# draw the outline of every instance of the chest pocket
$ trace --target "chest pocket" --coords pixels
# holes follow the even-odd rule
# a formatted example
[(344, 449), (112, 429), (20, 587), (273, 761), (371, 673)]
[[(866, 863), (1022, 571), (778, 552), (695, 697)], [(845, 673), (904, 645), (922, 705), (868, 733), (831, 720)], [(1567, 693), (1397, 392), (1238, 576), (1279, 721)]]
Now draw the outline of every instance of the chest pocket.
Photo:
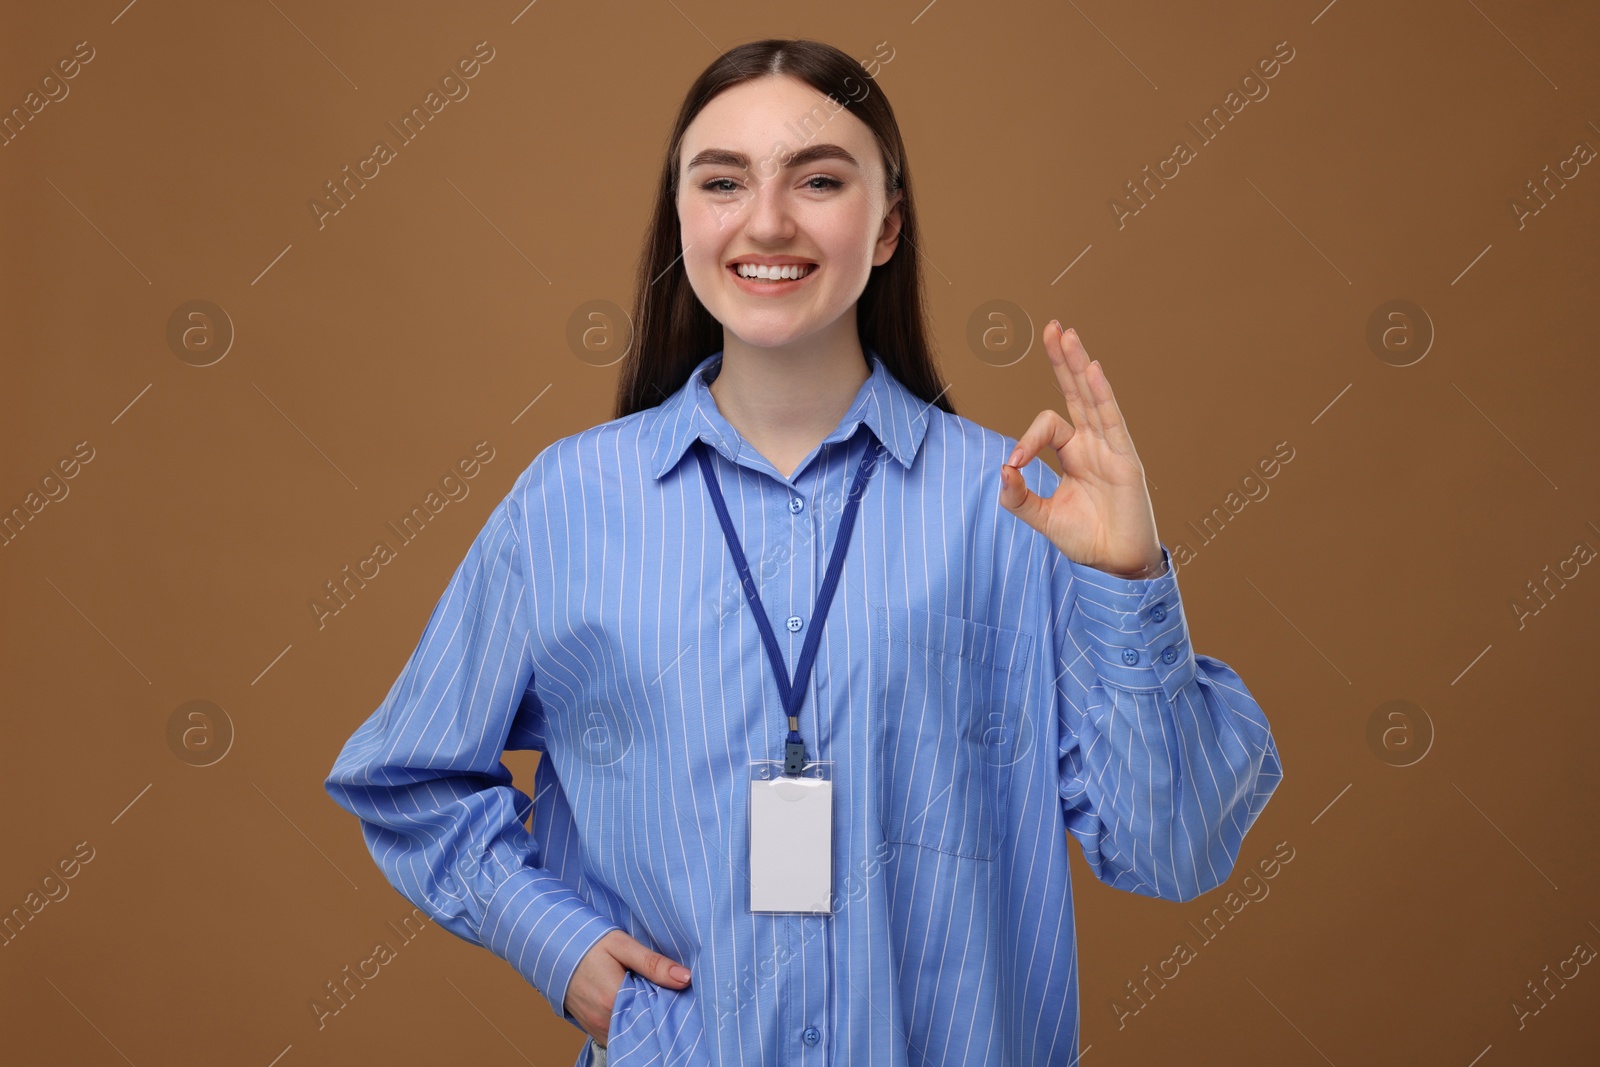
[(1020, 756), (1026, 669), (1033, 639), (1030, 634), (915, 608), (893, 612), (879, 606), (874, 621), (885, 655), (880, 657), (885, 714), (881, 772), (880, 817), (885, 839), (982, 861), (993, 860), (1006, 827), (1012, 768)]

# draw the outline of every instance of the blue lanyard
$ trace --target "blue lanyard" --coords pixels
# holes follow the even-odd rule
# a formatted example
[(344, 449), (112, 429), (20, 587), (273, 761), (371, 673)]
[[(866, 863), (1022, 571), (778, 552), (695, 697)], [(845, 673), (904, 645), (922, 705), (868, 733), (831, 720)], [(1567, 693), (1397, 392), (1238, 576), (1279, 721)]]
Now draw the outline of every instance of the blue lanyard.
[(798, 714), (820, 642), (822, 627), (839, 580), (861, 497), (874, 453), (870, 443), (864, 452), (845, 506), (807, 635), (797, 662), (792, 686), (773, 631), (760, 599), (746, 558), (734, 528), (704, 441), (696, 438), (693, 446), (747, 599), (752, 608), (777, 685), (789, 726), (786, 748), (785, 776), (799, 776), (805, 761), (805, 747), (799, 731)]

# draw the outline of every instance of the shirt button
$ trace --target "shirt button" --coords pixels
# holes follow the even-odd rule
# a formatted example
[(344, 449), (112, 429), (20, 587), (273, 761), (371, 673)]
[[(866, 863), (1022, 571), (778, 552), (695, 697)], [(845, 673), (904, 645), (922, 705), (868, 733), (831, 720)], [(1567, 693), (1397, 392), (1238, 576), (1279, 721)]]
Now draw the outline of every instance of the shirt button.
[(791, 513), (798, 514), (803, 510), (804, 505), (802, 499), (797, 496), (793, 496), (789, 501), (788, 507)]
[(802, 1037), (803, 1041), (808, 1045), (816, 1045), (820, 1039), (820, 1033), (818, 1029), (814, 1027), (808, 1027), (803, 1030)]
[(1163, 662), (1170, 664), (1174, 662), (1178, 658), (1177, 653), (1174, 647), (1168, 646), (1162, 651), (1161, 656)]
[(792, 633), (797, 632), (802, 628), (803, 622), (800, 616), (794, 615), (788, 618), (786, 622), (787, 629)]
[(1158, 623), (1164, 621), (1166, 617), (1166, 612), (1163, 605), (1157, 604), (1151, 610), (1151, 616), (1154, 621)]
[(1122, 651), (1122, 658), (1125, 663), (1129, 665), (1133, 665), (1137, 663), (1138, 659), (1138, 653), (1136, 649), (1129, 648)]

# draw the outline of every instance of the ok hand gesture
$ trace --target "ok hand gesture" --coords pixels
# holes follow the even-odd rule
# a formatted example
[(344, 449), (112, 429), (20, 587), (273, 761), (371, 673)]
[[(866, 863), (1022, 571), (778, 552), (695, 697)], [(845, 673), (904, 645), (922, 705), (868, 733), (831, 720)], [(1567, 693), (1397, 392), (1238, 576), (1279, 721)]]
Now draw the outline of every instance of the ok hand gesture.
[[(1100, 363), (1090, 360), (1075, 330), (1063, 331), (1057, 320), (1044, 327), (1043, 340), (1071, 421), (1052, 408), (1039, 413), (1002, 469), (1001, 506), (1044, 535), (1072, 560), (1123, 578), (1150, 578), (1163, 573), (1161, 548), (1142, 466)], [(1045, 499), (1028, 489), (1018, 468), (1032, 460), (1045, 445), (1056, 450), (1063, 474), (1052, 497)]]

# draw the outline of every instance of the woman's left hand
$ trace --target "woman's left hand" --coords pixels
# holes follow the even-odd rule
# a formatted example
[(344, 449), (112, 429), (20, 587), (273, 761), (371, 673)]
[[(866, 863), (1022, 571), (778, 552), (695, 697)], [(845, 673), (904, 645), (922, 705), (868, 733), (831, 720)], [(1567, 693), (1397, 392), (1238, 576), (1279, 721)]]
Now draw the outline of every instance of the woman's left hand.
[[(1123, 578), (1158, 577), (1163, 558), (1143, 469), (1101, 365), (1089, 358), (1074, 329), (1065, 332), (1054, 319), (1044, 329), (1043, 340), (1072, 421), (1050, 408), (1039, 413), (1002, 469), (1001, 506), (1043, 534), (1071, 560)], [(1019, 470), (1047, 445), (1056, 451), (1063, 473), (1056, 491), (1047, 500), (1028, 489)]]

